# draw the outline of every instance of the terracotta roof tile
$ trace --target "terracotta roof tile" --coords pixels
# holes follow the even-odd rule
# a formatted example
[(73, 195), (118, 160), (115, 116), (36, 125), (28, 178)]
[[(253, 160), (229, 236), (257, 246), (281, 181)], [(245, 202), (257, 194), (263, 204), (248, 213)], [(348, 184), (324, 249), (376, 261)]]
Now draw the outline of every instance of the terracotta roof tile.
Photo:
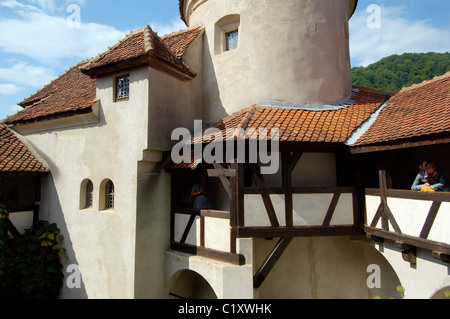
[[(344, 144), (352, 134), (358, 128), (375, 112), (379, 109), (382, 104), (388, 100), (391, 94), (358, 87), (352, 98), (355, 102), (350, 106), (335, 110), (327, 110), (317, 111), (291, 108), (269, 107), (256, 105), (246, 108), (227, 117), (198, 133), (191, 140), (191, 144), (208, 143), (215, 141), (214, 131), (209, 134), (208, 129), (213, 128), (220, 130), (222, 140), (234, 139), (243, 129), (246, 139), (252, 139), (261, 138), (260, 132), (268, 134), (267, 138), (270, 139), (270, 129), (279, 128), (279, 138), (281, 142), (333, 143)], [(195, 168), (199, 161), (193, 163), (179, 164), (170, 163), (166, 168), (170, 169)]]
[(40, 162), (36, 158), (32, 153), (17, 137), (11, 130), (0, 123), (0, 174), (9, 173), (44, 173), (48, 172), (47, 168)]
[(202, 27), (198, 26), (198, 27), (191, 28), (183, 30), (166, 35), (161, 38), (166, 46), (179, 58), (181, 58), (192, 43), (199, 35), (203, 31)]
[[(270, 130), (274, 128), (279, 129), (280, 137), (280, 141), (305, 142), (318, 143), (344, 143), (356, 129), (370, 117), (390, 96), (390, 94), (362, 88), (358, 88), (353, 97), (354, 103), (350, 106), (338, 110), (318, 111), (289, 108), (254, 106), (242, 110), (220, 121), (212, 126), (219, 129), (223, 132), (227, 129), (245, 128), (244, 130), (251, 128), (257, 131), (264, 129)], [(209, 135), (203, 135), (203, 143), (207, 143), (215, 139)], [(199, 136), (193, 138), (193, 143), (201, 142)]]
[(362, 136), (354, 145), (358, 146), (389, 142), (441, 133), (450, 132), (450, 71), (444, 75), (422, 83), (405, 88), (392, 97), (385, 107), (382, 110), (374, 123)]
[(124, 62), (135, 61), (142, 59), (142, 64), (148, 63), (147, 58), (153, 58), (169, 66), (174, 68), (190, 77), (196, 76), (178, 57), (175, 53), (170, 50), (159, 36), (148, 26), (134, 31), (114, 46), (94, 58), (88, 63), (81, 68), (83, 72), (90, 75), (94, 75), (102, 72), (106, 68), (117, 65)]
[(33, 122), (82, 113), (90, 111), (96, 99), (96, 81), (85, 75), (80, 72), (79, 67), (87, 62), (83, 62), (71, 68), (58, 78), (30, 97), (19, 103), (25, 109), (13, 115), (6, 118), (5, 124), (17, 124)]

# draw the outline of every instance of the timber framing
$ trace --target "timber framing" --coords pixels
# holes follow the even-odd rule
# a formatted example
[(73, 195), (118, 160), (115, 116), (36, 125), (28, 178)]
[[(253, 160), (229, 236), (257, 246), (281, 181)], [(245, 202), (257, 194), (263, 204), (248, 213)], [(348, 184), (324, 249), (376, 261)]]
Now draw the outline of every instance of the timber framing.
[[(450, 248), (450, 244), (433, 241), (428, 238), (442, 203), (445, 202), (450, 202), (450, 194), (445, 192), (427, 193), (414, 191), (396, 190), (387, 188), (387, 175), (386, 171), (379, 171), (380, 189), (366, 189), (366, 195), (375, 196), (380, 196), (380, 205), (372, 221), (368, 221), (364, 228), (367, 237), (376, 242), (381, 243), (387, 240), (395, 243), (397, 247), (402, 250), (402, 255), (404, 260), (413, 264), (416, 264), (416, 251), (418, 247), (432, 252), (434, 258), (438, 259), (444, 262), (449, 262)], [(413, 236), (403, 233), (395, 219), (394, 215), (389, 207), (387, 199), (389, 197), (394, 198), (416, 200), (431, 201), (432, 203), (419, 236)], [(381, 229), (376, 227), (381, 218)], [(388, 226), (392, 225), (392, 230)]]

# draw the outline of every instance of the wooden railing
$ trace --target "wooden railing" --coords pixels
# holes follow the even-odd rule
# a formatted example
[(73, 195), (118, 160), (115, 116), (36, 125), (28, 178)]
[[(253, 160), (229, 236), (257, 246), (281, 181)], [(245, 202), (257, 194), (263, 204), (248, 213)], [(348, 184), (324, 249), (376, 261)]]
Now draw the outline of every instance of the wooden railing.
[(417, 247), (432, 251), (435, 258), (445, 261), (450, 260), (450, 234), (449, 230), (450, 220), (450, 193), (438, 192), (433, 193), (390, 189), (386, 187), (386, 178), (385, 171), (380, 171), (380, 189), (366, 189), (366, 214), (365, 231), (369, 237), (375, 240), (390, 240), (395, 242), (399, 248), (403, 249), (405, 260), (415, 263), (415, 253)]
[(244, 217), (240, 219), (242, 224), (239, 230), (239, 237), (262, 237), (266, 238), (281, 237), (329, 236), (362, 234), (362, 219), (359, 213), (359, 196), (356, 188), (337, 187), (324, 188), (304, 188), (294, 187), (290, 189), (290, 194), (286, 194), (284, 188), (259, 188), (244, 188), (244, 204), (241, 213)]
[(191, 254), (227, 262), (238, 265), (245, 265), (245, 257), (236, 253), (236, 238), (233, 237), (230, 228), (230, 212), (213, 210), (203, 210), (188, 208), (177, 208), (172, 211), (171, 232), (171, 249)]

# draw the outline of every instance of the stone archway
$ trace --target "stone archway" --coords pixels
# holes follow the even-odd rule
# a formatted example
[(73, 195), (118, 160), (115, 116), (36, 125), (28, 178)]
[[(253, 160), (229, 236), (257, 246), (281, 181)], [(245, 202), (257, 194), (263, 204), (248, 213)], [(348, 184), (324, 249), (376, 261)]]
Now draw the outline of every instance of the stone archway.
[(217, 296), (213, 289), (206, 279), (196, 272), (191, 270), (185, 269), (177, 272), (171, 277), (166, 288), (166, 292), (169, 298), (180, 299), (217, 299)]
[(436, 292), (430, 299), (450, 299), (450, 286), (446, 286), (448, 287), (445, 287)]

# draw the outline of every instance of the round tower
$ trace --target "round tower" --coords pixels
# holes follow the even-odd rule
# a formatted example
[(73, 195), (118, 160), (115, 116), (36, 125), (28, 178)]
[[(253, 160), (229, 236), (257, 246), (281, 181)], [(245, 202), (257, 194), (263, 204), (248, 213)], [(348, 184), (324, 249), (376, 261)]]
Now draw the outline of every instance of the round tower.
[(313, 105), (336, 104), (348, 98), (351, 93), (351, 67), (350, 63), (348, 22), (356, 7), (357, 0), (180, 0), (180, 9), (182, 18), (188, 26), (203, 25), (205, 29), (205, 35), (203, 60), (203, 101), (205, 112), (205, 120), (213, 121), (221, 117), (262, 101), (284, 102), (296, 105)]

